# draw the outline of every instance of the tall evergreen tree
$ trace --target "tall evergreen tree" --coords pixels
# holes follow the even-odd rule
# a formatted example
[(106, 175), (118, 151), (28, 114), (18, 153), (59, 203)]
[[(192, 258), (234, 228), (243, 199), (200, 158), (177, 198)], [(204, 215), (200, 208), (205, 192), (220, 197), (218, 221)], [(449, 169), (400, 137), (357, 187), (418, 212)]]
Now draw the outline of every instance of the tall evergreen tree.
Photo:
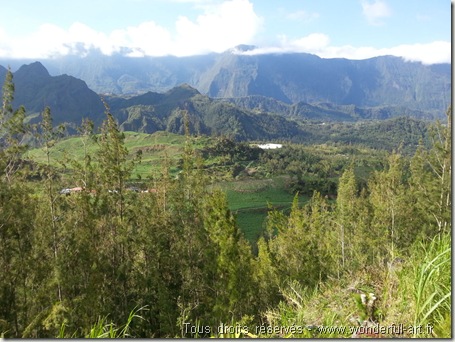
[(126, 194), (126, 185), (135, 163), (128, 160), (128, 151), (125, 146), (125, 135), (121, 131), (106, 102), (106, 118), (102, 125), (100, 135), (98, 139), (97, 168), (94, 172), (94, 189), (96, 193), (95, 200), (97, 204), (96, 211), (96, 223), (95, 228), (101, 240), (99, 246), (99, 253), (104, 258), (104, 262), (100, 264), (100, 271), (105, 278), (101, 292), (104, 297), (103, 305), (111, 310), (111, 314), (114, 319), (119, 319), (129, 313), (131, 309), (129, 302), (128, 286), (132, 264), (132, 241), (129, 237), (131, 233), (131, 228), (135, 226), (129, 222), (132, 217), (132, 212), (130, 207), (131, 201)]
[(404, 247), (409, 246), (412, 242), (412, 236), (418, 228), (410, 215), (412, 209), (409, 205), (409, 198), (407, 192), (408, 185), (405, 179), (404, 170), (404, 159), (399, 155), (395, 153), (389, 156), (388, 161), (388, 168), (383, 171), (375, 173), (369, 183), (371, 193), (369, 197), (373, 208), (372, 230), (371, 230), (377, 257), (386, 259), (390, 261), (400, 254), (397, 247)]
[(13, 109), (14, 90), (13, 75), (8, 69), (3, 87), (2, 107), (0, 109), (0, 251), (0, 268), (3, 272), (0, 281), (0, 323), (0, 330), (7, 331), (6, 336), (21, 336), (30, 314), (30, 305), (32, 298), (28, 284), (29, 280), (29, 273), (32, 268), (30, 253), (33, 241), (32, 236), (32, 225), (35, 207), (30, 196), (31, 190), (26, 181), (28, 173), (28, 165), (21, 156), (27, 147), (24, 142), (28, 132), (24, 124), (25, 110), (22, 106), (18, 110)]
[(452, 147), (451, 143), (452, 125), (452, 108), (449, 107), (446, 114), (447, 120), (444, 125), (438, 121), (430, 130), (431, 148), (427, 149), (421, 143), (411, 162), (411, 177), (410, 182), (412, 191), (415, 201), (414, 206), (415, 210), (415, 215), (419, 216), (425, 235), (429, 237), (451, 230), (452, 198), (451, 184), (452, 178)]
[(12, 182), (12, 177), (19, 176), (19, 172), (23, 169), (21, 159), (23, 153), (27, 147), (24, 141), (27, 131), (24, 123), (25, 117), (25, 109), (22, 105), (19, 109), (14, 110), (12, 105), (14, 98), (14, 92), (15, 90), (12, 71), (8, 69), (2, 91), (3, 95), (2, 102), (2, 106), (0, 112), (0, 155), (2, 163), (0, 165), (2, 171), (2, 177), (5, 177), (6, 181), (10, 183)]
[(280, 299), (279, 288), (279, 283), (278, 272), (273, 262), (269, 244), (262, 236), (257, 242), (258, 250), (258, 254), (256, 259), (255, 259), (253, 271), (256, 289), (257, 313), (259, 314), (264, 313), (267, 309), (276, 305)]
[(339, 247), (337, 248), (338, 252), (334, 253), (342, 261), (338, 263), (342, 270), (348, 270), (352, 272), (366, 264), (371, 258), (368, 248), (365, 247), (375, 243), (371, 238), (369, 233), (370, 227), (369, 222), (370, 216), (368, 208), (368, 197), (358, 195), (358, 187), (353, 165), (350, 165), (343, 173), (339, 180), (338, 190), (336, 203), (335, 220), (338, 235)]
[(213, 316), (220, 322), (229, 323), (232, 318), (239, 320), (244, 315), (249, 314), (253, 314), (253, 278), (251, 252), (250, 248), (242, 236), (234, 217), (228, 208), (226, 196), (218, 191), (207, 197), (204, 207), (204, 225), (209, 234), (211, 247), (215, 249), (215, 254), (216, 262), (214, 266), (215, 270), (214, 276), (216, 280), (213, 285), (215, 291), (214, 298)]
[(282, 282), (285, 281), (298, 280), (303, 286), (315, 286), (319, 281), (327, 276), (329, 265), (327, 253), (327, 246), (320, 243), (325, 238), (330, 225), (327, 203), (319, 193), (315, 192), (309, 205), (300, 208), (297, 194), (295, 197), (291, 209), (290, 215), (286, 218), (284, 214), (275, 212), (268, 223), (270, 231), (276, 231), (276, 236), (269, 241), (272, 258), (275, 267), (278, 271), (278, 275)]

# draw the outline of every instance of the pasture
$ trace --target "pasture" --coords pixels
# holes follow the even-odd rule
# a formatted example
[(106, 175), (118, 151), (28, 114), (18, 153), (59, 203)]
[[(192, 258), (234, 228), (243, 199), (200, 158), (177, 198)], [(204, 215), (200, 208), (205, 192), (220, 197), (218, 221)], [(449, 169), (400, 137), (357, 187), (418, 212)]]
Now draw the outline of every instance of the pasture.
[[(290, 193), (286, 188), (287, 176), (277, 176), (277, 177), (261, 179), (248, 179), (219, 183), (213, 186), (221, 188), (226, 193), (229, 207), (235, 215), (238, 224), (248, 241), (254, 246), (265, 228), (267, 213), (269, 209), (269, 205), (273, 208), (280, 210), (287, 210), (290, 208), (294, 198), (294, 194)], [(304, 196), (300, 196), (300, 203), (303, 204), (309, 199)]]
[[(248, 241), (254, 246), (265, 227), (269, 203), (274, 208), (285, 210), (290, 208), (294, 197), (287, 189), (288, 176), (278, 176), (270, 178), (251, 178), (223, 181), (219, 179), (231, 178), (222, 176), (230, 168), (215, 165), (213, 160), (205, 160), (206, 166), (217, 174), (211, 187), (218, 187), (226, 193), (229, 207), (235, 215), (238, 224)], [(151, 134), (132, 132), (125, 132), (125, 146), (128, 150), (130, 160), (134, 157), (138, 151), (142, 151), (141, 162), (135, 165), (132, 175), (132, 181), (145, 181), (150, 177), (154, 178), (162, 172), (163, 163), (167, 158), (171, 174), (176, 174), (179, 170), (177, 164), (183, 153), (186, 140), (185, 136), (162, 131)], [(61, 162), (67, 159), (83, 160), (85, 152), (95, 155), (98, 148), (97, 144), (91, 140), (79, 136), (66, 138), (55, 143), (50, 152), (51, 164), (63, 171), (69, 171), (69, 165), (64, 166)], [(27, 157), (39, 163), (46, 163), (46, 156), (43, 149), (39, 148), (27, 151)], [(210, 145), (212, 137), (191, 137), (191, 144), (197, 150)], [(301, 203), (306, 202), (307, 198), (301, 196)]]

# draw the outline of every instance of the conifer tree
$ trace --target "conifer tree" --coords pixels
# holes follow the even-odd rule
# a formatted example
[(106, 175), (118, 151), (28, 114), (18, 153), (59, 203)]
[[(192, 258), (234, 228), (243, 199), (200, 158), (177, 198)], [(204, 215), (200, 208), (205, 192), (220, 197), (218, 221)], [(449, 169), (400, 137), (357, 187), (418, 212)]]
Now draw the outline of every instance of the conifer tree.
[(13, 73), (8, 69), (2, 91), (3, 95), (2, 102), (2, 106), (0, 112), (0, 150), (2, 177), (4, 177), (8, 183), (12, 183), (12, 177), (19, 176), (19, 172), (24, 168), (21, 162), (22, 155), (28, 146), (23, 142), (27, 132), (24, 122), (25, 118), (25, 109), (22, 105), (17, 111), (13, 109), (12, 103), (14, 99), (14, 93), (15, 89), (13, 81)]
[(452, 194), (451, 190), (452, 170), (452, 148), (451, 144), (452, 124), (452, 109), (450, 106), (446, 112), (447, 120), (444, 125), (439, 122), (432, 126), (430, 130), (431, 148), (427, 149), (421, 143), (411, 162), (411, 177), (410, 182), (412, 193), (414, 200), (415, 215), (420, 218), (423, 229), (423, 235), (430, 237), (451, 230), (451, 222)]
[(216, 280), (213, 285), (216, 292), (214, 295), (215, 301), (213, 309), (214, 317), (221, 322), (228, 323), (231, 318), (239, 319), (246, 314), (252, 314), (253, 305), (252, 290), (253, 281), (251, 252), (249, 246), (243, 238), (238, 228), (234, 217), (228, 208), (226, 198), (223, 193), (217, 191), (208, 197), (204, 205), (204, 225), (209, 234), (211, 247), (215, 249), (215, 254), (216, 262), (214, 266), (216, 270), (214, 274)]
[(299, 206), (298, 196), (296, 195), (294, 199), (288, 219), (282, 214), (274, 212), (271, 217), (269, 231), (277, 230), (277, 236), (269, 241), (272, 258), (275, 267), (282, 282), (296, 280), (305, 286), (314, 286), (323, 278), (327, 275), (328, 264), (327, 247), (320, 243), (326, 235), (329, 226), (328, 209), (326, 202), (319, 193), (315, 192), (309, 205), (303, 208)]
[(254, 283), (257, 289), (256, 291), (257, 313), (263, 313), (269, 308), (275, 306), (278, 302), (280, 298), (279, 291), (279, 281), (277, 273), (278, 272), (274, 265), (271, 254), (268, 242), (261, 236), (257, 243), (258, 249), (258, 255), (254, 262), (253, 270), (254, 278)]
[(28, 133), (27, 128), (24, 124), (25, 110), (22, 106), (18, 110), (13, 109), (14, 90), (13, 75), (9, 68), (3, 87), (2, 107), (0, 109), (0, 257), (0, 269), (3, 270), (0, 280), (0, 331), (7, 332), (5, 336), (20, 337), (30, 317), (31, 312), (30, 308), (33, 298), (29, 286), (29, 275), (33, 268), (31, 258), (33, 221), (35, 206), (30, 195), (31, 189), (26, 181), (29, 172), (28, 164), (21, 156), (28, 146), (23, 142)]
[(42, 195), (36, 198), (37, 213), (33, 221), (33, 237), (34, 241), (31, 256), (33, 258), (34, 266), (30, 282), (35, 285), (33, 289), (34, 304), (32, 314), (35, 318), (30, 322), (24, 331), (24, 337), (55, 336), (66, 315), (67, 309), (64, 304), (68, 298), (65, 289), (67, 285), (64, 280), (64, 256), (66, 237), (65, 226), (65, 205), (63, 199), (59, 194), (60, 178), (57, 169), (57, 165), (52, 153), (52, 148), (63, 133), (64, 126), (54, 127), (50, 108), (46, 107), (42, 115), (42, 120), (36, 127), (35, 137), (45, 155), (45, 162), (39, 166), (40, 186)]
[(341, 258), (340, 265), (342, 269), (347, 269), (352, 272), (366, 263), (369, 255), (367, 245), (375, 243), (370, 239), (368, 234), (369, 226), (368, 221), (369, 217), (368, 208), (368, 199), (364, 196), (359, 196), (356, 178), (354, 172), (354, 168), (351, 164), (343, 173), (339, 180), (339, 184), (336, 203), (335, 222), (338, 231), (339, 241), (338, 254)]
[(407, 183), (404, 177), (404, 159), (399, 155), (395, 153), (389, 156), (388, 161), (388, 169), (375, 173), (369, 183), (371, 193), (369, 197), (372, 205), (373, 211), (372, 228), (371, 233), (375, 242), (373, 246), (377, 250), (376, 256), (392, 261), (398, 254), (397, 247), (407, 247), (411, 242), (409, 233), (418, 229), (415, 225), (410, 214), (411, 208), (408, 203), (407, 188)]
[(106, 279), (100, 291), (104, 299), (103, 305), (110, 310), (113, 318), (118, 319), (128, 314), (130, 310), (128, 296), (128, 286), (132, 264), (132, 241), (129, 237), (134, 224), (130, 224), (130, 220), (133, 220), (131, 206), (131, 198), (127, 198), (126, 185), (135, 163), (128, 160), (128, 151), (125, 145), (125, 134), (121, 132), (115, 119), (110, 112), (109, 106), (105, 102), (106, 118), (102, 125), (100, 135), (97, 142), (99, 148), (97, 152), (97, 168), (94, 172), (94, 189), (96, 193), (95, 200), (97, 204), (96, 211), (96, 223), (95, 227), (97, 234), (102, 240), (98, 248), (100, 256), (104, 257), (104, 262), (100, 263), (100, 271)]

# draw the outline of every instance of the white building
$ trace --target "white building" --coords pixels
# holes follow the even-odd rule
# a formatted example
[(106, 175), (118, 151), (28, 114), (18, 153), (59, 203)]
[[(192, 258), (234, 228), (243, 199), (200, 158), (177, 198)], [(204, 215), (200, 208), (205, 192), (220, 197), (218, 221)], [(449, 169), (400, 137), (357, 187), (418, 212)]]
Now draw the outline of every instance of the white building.
[(282, 144), (278, 144), (269, 143), (265, 144), (258, 144), (257, 146), (262, 149), (273, 149), (282, 148)]

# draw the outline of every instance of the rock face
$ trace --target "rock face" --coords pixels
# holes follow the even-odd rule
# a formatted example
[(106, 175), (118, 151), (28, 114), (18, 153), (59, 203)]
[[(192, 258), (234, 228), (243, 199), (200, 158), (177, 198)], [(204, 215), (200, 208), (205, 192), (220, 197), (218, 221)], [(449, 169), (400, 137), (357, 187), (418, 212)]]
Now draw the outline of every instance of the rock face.
[[(253, 57), (226, 53), (222, 56), (230, 61), (219, 60), (218, 66), (206, 67), (206, 73), (211, 68), (218, 69), (217, 78), (207, 83), (209, 96), (195, 88), (189, 83), (184, 83), (160, 93), (151, 91), (133, 96), (103, 95), (123, 130), (151, 133), (161, 130), (184, 134), (184, 113), (188, 114), (190, 131), (196, 134), (225, 135), (240, 140), (281, 139), (310, 139), (312, 133), (305, 129), (302, 120), (313, 120), (324, 126), (326, 122), (369, 120), (380, 120), (403, 116), (422, 119), (431, 119), (444, 115), (446, 109), (436, 110), (441, 101), (429, 101), (432, 93), (436, 97), (440, 92), (428, 88), (425, 94), (419, 87), (407, 103), (405, 93), (411, 91), (410, 86), (404, 87), (405, 81), (401, 80), (397, 71), (388, 79), (365, 74), (369, 69), (367, 64), (379, 65), (381, 59), (361, 61), (367, 65), (345, 79), (345, 88), (336, 87), (336, 78), (341, 76), (343, 67), (318, 71), (321, 58), (305, 54), (306, 62), (287, 66), (286, 72), (277, 77), (279, 66), (265, 63), (276, 70), (262, 71), (260, 58), (280, 58), (280, 56), (265, 56)], [(68, 75), (52, 76), (40, 62), (21, 66), (14, 74), (15, 92), (14, 107), (24, 105), (33, 123), (46, 106), (50, 106), (55, 125), (68, 122), (72, 126), (80, 125), (83, 118), (90, 118), (97, 126), (105, 119), (104, 106), (99, 95), (90, 89), (84, 81)], [(325, 85), (327, 96), (340, 102), (349, 102), (350, 96), (360, 102), (378, 101), (382, 97), (385, 101), (394, 102), (398, 89), (402, 89), (402, 101), (410, 106), (393, 106), (361, 107), (357, 105), (337, 104), (324, 101), (316, 103)], [(419, 64), (405, 64), (416, 72), (433, 74), (438, 85), (445, 84), (445, 66), (425, 67)], [(295, 102), (302, 93), (297, 92), (300, 88), (312, 104), (302, 101)], [(432, 104), (434, 109), (427, 110), (409, 109), (412, 105), (426, 107)], [(391, 94), (385, 92), (386, 87), (374, 83), (391, 83)], [(307, 78), (300, 79), (294, 74), (302, 68)], [(411, 119), (398, 126), (416, 126)], [(136, 83), (133, 78), (122, 77), (131, 86)], [(0, 66), (0, 77), (4, 78), (7, 70)], [(289, 63), (298, 56), (285, 55)], [(338, 60), (342, 65), (355, 63), (347, 60)], [(251, 95), (240, 97), (243, 93), (255, 93), (270, 95)], [(405, 62), (393, 59), (399, 67)], [(316, 75), (326, 75), (318, 81)], [(335, 85), (328, 85), (330, 77)], [(230, 63), (231, 68), (223, 68)], [(282, 101), (271, 97), (281, 97)], [(367, 84), (363, 87), (354, 84)], [(350, 77), (357, 78), (354, 82)]]
[[(362, 60), (334, 59), (324, 59), (314, 55), (302, 53), (247, 55), (255, 48), (251, 46), (239, 46), (223, 53), (188, 57), (165, 57), (129, 58), (118, 55), (109, 56), (93, 53), (83, 58), (71, 56), (42, 61), (52, 75), (67, 74), (83, 79), (90, 88), (99, 93), (122, 94), (136, 94), (150, 91), (162, 93), (185, 82), (203, 94), (216, 98), (227, 98), (251, 96), (261, 96), (270, 97), (288, 104), (303, 102), (312, 104), (323, 102), (338, 105), (352, 105), (364, 107), (383, 106), (398, 106), (435, 113), (444, 113), (451, 101), (451, 64), (425, 65), (414, 62), (407, 62), (397, 57), (385, 56)], [(8, 60), (0, 64), (8, 65)]]
[(53, 115), (54, 123), (73, 122), (79, 125), (84, 117), (99, 118), (104, 111), (104, 107), (100, 98), (94, 91), (90, 90), (85, 82), (72, 76), (65, 75), (55, 76), (51, 76), (45, 67), (39, 61), (31, 64), (20, 67), (17, 71), (13, 73), (13, 81), (15, 85), (15, 96), (13, 105), (17, 107), (23, 104), (29, 114), (42, 112), (46, 106), (50, 107)]

